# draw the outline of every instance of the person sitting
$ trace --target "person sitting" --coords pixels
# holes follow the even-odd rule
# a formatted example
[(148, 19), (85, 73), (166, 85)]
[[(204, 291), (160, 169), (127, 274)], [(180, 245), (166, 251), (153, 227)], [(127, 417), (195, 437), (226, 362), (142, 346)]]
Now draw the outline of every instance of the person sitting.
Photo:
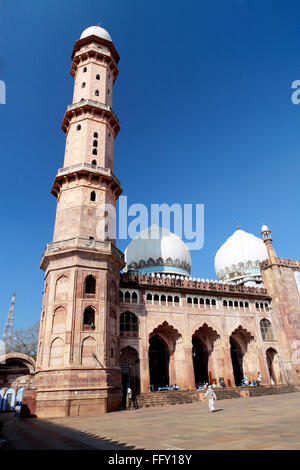
[(253, 386), (254, 386), (258, 385), (254, 379), (253, 382)]

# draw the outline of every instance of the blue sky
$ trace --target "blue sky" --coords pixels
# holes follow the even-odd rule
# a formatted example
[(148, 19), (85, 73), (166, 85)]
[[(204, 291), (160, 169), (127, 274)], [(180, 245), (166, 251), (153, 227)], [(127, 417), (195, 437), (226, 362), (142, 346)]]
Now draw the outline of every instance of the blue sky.
[[(60, 127), (66, 107), (72, 101), (73, 81), (70, 72), (73, 43), (87, 26), (99, 23), (109, 31), (120, 56), (119, 73), (114, 92), (114, 110), (121, 122), (121, 130), (115, 144), (115, 173), (120, 180), (129, 204), (136, 203), (205, 203), (205, 244), (202, 250), (192, 252), (192, 275), (208, 278), (216, 278), (213, 262), (216, 251), (233, 232), (237, 220), (242, 229), (259, 235), (262, 221), (271, 227), (277, 255), (300, 260), (299, 232), (300, 106), (291, 102), (291, 83), (300, 78), (300, 3), (296, 0), (283, 1), (269, 0), (188, 0), (182, 1), (94, 0), (50, 1), (16, 0), (12, 2), (0, 1), (0, 80), (5, 81), (7, 89), (7, 105), (0, 105), (2, 170), (1, 174), (0, 231), (1, 266), (0, 273), (0, 335), (3, 329), (12, 293), (16, 289), (15, 328), (25, 327), (40, 319), (44, 275), (38, 266), (46, 243), (52, 240), (56, 202), (50, 191), (57, 169), (63, 164), (65, 137)], [(127, 241), (122, 241), (117, 245), (124, 251)]]

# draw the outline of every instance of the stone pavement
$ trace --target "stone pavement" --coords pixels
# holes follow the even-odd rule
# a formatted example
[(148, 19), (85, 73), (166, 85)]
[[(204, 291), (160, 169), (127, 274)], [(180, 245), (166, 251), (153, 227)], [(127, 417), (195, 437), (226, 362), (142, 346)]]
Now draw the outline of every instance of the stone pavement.
[(0, 419), (4, 419), (4, 433), (9, 441), (9, 445), (16, 449), (45, 450), (59, 449), (94, 450), (98, 449), (115, 450), (151, 449), (158, 450), (232, 449), (236, 450), (285, 449), (300, 449), (300, 392), (281, 395), (274, 395), (244, 399), (220, 400), (215, 403), (217, 412), (212, 413), (208, 410), (207, 403), (195, 403), (118, 412), (97, 416), (19, 420), (10, 415), (0, 414)]

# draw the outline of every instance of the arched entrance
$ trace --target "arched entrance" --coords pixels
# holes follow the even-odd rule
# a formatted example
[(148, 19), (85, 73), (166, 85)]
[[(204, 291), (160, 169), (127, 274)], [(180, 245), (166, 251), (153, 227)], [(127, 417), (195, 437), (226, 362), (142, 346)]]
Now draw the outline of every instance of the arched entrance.
[(272, 348), (268, 348), (266, 352), (266, 357), (268, 369), (270, 377), (271, 384), (276, 384), (280, 382), (280, 367), (279, 363), (278, 354), (276, 350)]
[(157, 335), (155, 335), (150, 338), (149, 343), (149, 361), (150, 383), (154, 388), (155, 390), (159, 387), (169, 386), (169, 363), (170, 357), (168, 347), (166, 343)]
[(140, 394), (140, 382), (139, 359), (138, 353), (133, 347), (128, 346), (123, 348), (120, 352), (120, 364), (122, 380), (123, 397), (124, 405), (125, 403), (128, 385), (136, 394)]
[(195, 380), (196, 386), (209, 382), (208, 367), (208, 351), (206, 346), (201, 339), (197, 337), (192, 337), (192, 350), (194, 370)]
[(242, 347), (238, 344), (239, 343), (232, 338), (230, 340), (230, 348), (232, 364), (235, 382), (236, 387), (237, 386), (241, 385), (244, 373), (243, 372), (243, 353), (241, 348)]
[[(253, 343), (254, 338), (248, 330), (247, 330), (240, 325), (232, 333), (230, 337), (230, 348), (233, 371), (236, 386), (240, 386), (242, 382), (246, 367), (248, 374), (250, 373), (251, 375), (248, 379), (252, 378), (253, 374), (258, 372), (254, 371), (249, 367), (253, 361), (254, 357), (252, 356), (250, 360), (249, 354), (253, 355), (254, 350), (252, 352), (250, 343), (254, 344)], [(248, 351), (250, 348), (250, 352)]]
[(212, 328), (205, 323), (195, 331), (192, 337), (192, 354), (193, 360), (195, 381), (196, 387), (201, 384), (207, 383), (211, 383), (217, 379), (215, 376), (216, 370), (214, 370), (212, 362), (212, 354), (214, 347), (215, 343), (219, 338), (218, 333)]

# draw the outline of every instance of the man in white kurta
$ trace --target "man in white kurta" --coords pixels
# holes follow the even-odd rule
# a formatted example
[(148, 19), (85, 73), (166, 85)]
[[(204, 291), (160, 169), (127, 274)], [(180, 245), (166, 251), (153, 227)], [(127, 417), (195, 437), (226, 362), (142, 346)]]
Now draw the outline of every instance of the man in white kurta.
[(215, 411), (214, 404), (214, 400), (216, 399), (216, 395), (214, 391), (213, 390), (211, 385), (210, 384), (204, 396), (204, 398), (208, 397), (208, 405), (211, 412), (213, 412)]

